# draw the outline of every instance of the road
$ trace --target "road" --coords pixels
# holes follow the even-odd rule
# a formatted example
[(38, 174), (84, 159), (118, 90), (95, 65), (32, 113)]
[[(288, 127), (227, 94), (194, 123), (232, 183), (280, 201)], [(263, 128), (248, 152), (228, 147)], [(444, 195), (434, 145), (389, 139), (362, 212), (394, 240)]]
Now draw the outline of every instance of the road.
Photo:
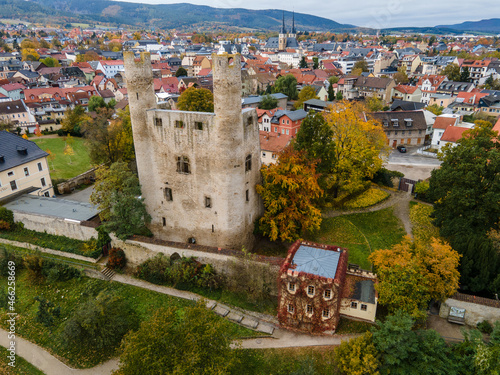
[(440, 167), (441, 161), (437, 159), (420, 155), (416, 153), (418, 147), (408, 147), (406, 153), (401, 153), (397, 150), (393, 150), (389, 157), (388, 162), (383, 166), (387, 169), (402, 172), (408, 178), (418, 180), (424, 180), (430, 177), (432, 169), (433, 170)]

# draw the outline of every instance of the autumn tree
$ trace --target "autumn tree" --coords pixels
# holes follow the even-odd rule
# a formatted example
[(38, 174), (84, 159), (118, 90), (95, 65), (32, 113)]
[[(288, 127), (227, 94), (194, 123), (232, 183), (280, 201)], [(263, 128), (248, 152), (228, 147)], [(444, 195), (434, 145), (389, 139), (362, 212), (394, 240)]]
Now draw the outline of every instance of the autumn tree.
[(369, 72), (369, 68), (368, 64), (366, 60), (362, 59), (363, 60), (358, 60), (354, 65), (351, 71), (351, 74), (356, 75), (360, 75), (364, 72)]
[(300, 109), (303, 105), (304, 102), (310, 99), (319, 99), (319, 98), (316, 94), (316, 90), (311, 86), (306, 86), (301, 89), (299, 93), (297, 102), (294, 105), (296, 109)]
[(441, 71), (441, 75), (445, 75), (448, 79), (450, 81), (452, 81), (459, 82), (461, 78), (460, 69), (459, 65), (458, 65), (454, 63), (448, 65)]
[(119, 372), (128, 375), (185, 374), (209, 375), (216, 374), (230, 374), (237, 363), (237, 351), (231, 348), (231, 338), (227, 333), (226, 322), (218, 317), (213, 311), (207, 310), (203, 302), (199, 302), (195, 305), (184, 308), (181, 315), (174, 306), (158, 309), (148, 321), (143, 322), (137, 331), (129, 333), (123, 340)]
[(322, 195), (322, 191), (317, 182), (316, 165), (305, 158), (304, 153), (296, 151), (290, 145), (281, 152), (277, 163), (262, 167), (263, 183), (256, 186), (257, 193), (262, 197), (265, 209), (265, 213), (258, 223), (259, 231), (272, 240), (293, 241), (308, 232), (319, 229), (321, 221), (321, 211), (314, 205), (314, 201)]
[(296, 100), (298, 96), (297, 89), (297, 79), (291, 74), (287, 74), (289, 75), (279, 77), (275, 82), (273, 91), (276, 93), (281, 93), (287, 96), (289, 100)]
[(347, 341), (343, 341), (335, 350), (335, 358), (338, 368), (342, 374), (355, 375), (380, 375), (379, 369), (380, 363), (379, 354), (374, 345), (371, 332), (367, 332), (356, 338)]
[(44, 64), (45, 66), (50, 67), (60, 67), (61, 65), (57, 59), (50, 57), (48, 57), (44, 59), (40, 59), (40, 62)]
[(104, 99), (100, 96), (95, 95), (90, 97), (88, 104), (88, 111), (90, 112), (94, 112), (98, 110), (100, 108), (109, 108), (107, 104)]
[(176, 72), (175, 75), (175, 77), (186, 77), (188, 74), (187, 70), (185, 68), (181, 67), (179, 67)]
[(65, 132), (76, 136), (80, 136), (82, 127), (85, 121), (88, 121), (89, 119), (86, 114), (84, 107), (80, 105), (76, 105), (72, 110), (71, 108), (66, 111), (63, 119), (61, 125), (62, 125), (61, 129)]
[(427, 110), (432, 113), (436, 115), (437, 116), (441, 115), (444, 109), (445, 108), (436, 104), (432, 104), (432, 105), (427, 106), (426, 109)]
[(263, 96), (258, 106), (259, 110), (260, 109), (268, 110), (276, 108), (278, 104), (278, 100), (269, 94), (267, 94)]
[(64, 147), (63, 154), (67, 156), (68, 156), (69, 160), (69, 164), (72, 164), (71, 157), (72, 156), (74, 155), (74, 151), (71, 145), (70, 144), (66, 144), (65, 149)]
[(207, 89), (201, 88), (190, 87), (183, 92), (178, 99), (177, 106), (179, 110), (187, 111), (206, 112), (214, 112), (214, 102), (213, 95), (211, 91)]
[(141, 190), (138, 178), (128, 167), (126, 163), (122, 162), (115, 162), (110, 167), (102, 166), (96, 170), (96, 181), (93, 193), (90, 198), (91, 202), (99, 206), (100, 214), (100, 218), (105, 222), (103, 224), (107, 231), (113, 232), (121, 239), (125, 239), (134, 234), (140, 234), (145, 232), (146, 225), (150, 222), (150, 215), (147, 213), (143, 198), (140, 198), (141, 194)]
[(383, 111), (386, 105), (386, 103), (381, 99), (375, 96), (371, 96), (366, 98), (365, 103), (369, 111), (372, 112)]
[(446, 243), (437, 239), (432, 239), (430, 244), (418, 241), (413, 242), (408, 235), (402, 242), (386, 250), (375, 250), (368, 258), (372, 262), (380, 281), (376, 286), (379, 296), (379, 303), (387, 306), (391, 311), (402, 310), (416, 318), (424, 318), (426, 309), (431, 299), (442, 301), (456, 292), (459, 284), (459, 276), (458, 267), (460, 255)]
[(371, 178), (376, 171), (381, 168), (386, 150), (386, 137), (380, 123), (370, 118), (364, 118), (365, 107), (361, 104), (344, 101), (334, 104), (325, 116), (325, 120), (331, 128), (333, 133), (332, 138), (334, 147), (331, 173), (328, 177), (328, 189), (333, 193), (333, 198), (337, 198), (341, 190), (350, 193), (357, 191), (362, 187), (366, 178)]
[(409, 82), (409, 80), (408, 76), (406, 72), (406, 65), (401, 65), (403, 66), (399, 67), (397, 73), (394, 74), (394, 79), (397, 85), (398, 84), (405, 84)]

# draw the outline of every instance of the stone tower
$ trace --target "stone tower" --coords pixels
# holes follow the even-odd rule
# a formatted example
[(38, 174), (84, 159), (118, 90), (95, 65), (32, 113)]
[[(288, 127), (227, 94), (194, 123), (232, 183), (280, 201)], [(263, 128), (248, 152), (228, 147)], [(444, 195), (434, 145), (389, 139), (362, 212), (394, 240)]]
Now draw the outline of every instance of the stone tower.
[(163, 110), (156, 107), (149, 54), (142, 54), (140, 62), (135, 61), (133, 54), (125, 53), (124, 57), (135, 149), (142, 191), (148, 211), (152, 217), (150, 228), (157, 238), (180, 242), (194, 242), (204, 245), (238, 249), (243, 246), (250, 248), (253, 242), (253, 222), (261, 213), (261, 204), (255, 190), (255, 185), (260, 182), (260, 144), (256, 110), (241, 108), (241, 74), (240, 55), (221, 54), (212, 56), (213, 85), (214, 89), (214, 113)]
[(284, 16), (284, 10), (283, 13), (282, 26), (279, 33), (279, 38), (278, 43), (279, 41), (279, 49), (280, 51), (284, 51), (286, 50), (287, 40), (287, 32), (286, 32)]

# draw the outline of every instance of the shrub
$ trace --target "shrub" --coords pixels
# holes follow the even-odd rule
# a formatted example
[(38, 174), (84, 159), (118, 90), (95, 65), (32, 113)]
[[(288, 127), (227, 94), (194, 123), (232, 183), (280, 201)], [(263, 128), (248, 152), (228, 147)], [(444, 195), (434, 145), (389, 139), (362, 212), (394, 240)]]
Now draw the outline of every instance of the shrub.
[(10, 276), (9, 275), (9, 262), (12, 261), (15, 263), (16, 270), (19, 270), (23, 268), (23, 260), (21, 256), (16, 255), (12, 252), (7, 251), (4, 247), (2, 250), (2, 254), (0, 260), (0, 275), (4, 277)]
[(170, 260), (161, 253), (156, 256), (152, 258), (147, 260), (138, 266), (135, 273), (139, 278), (155, 284), (162, 284), (166, 283), (167, 279), (165, 275), (165, 271), (170, 265)]
[(393, 177), (404, 177), (404, 174), (400, 172), (396, 171), (392, 171), (385, 168), (380, 168), (374, 175), (372, 179), (372, 182), (389, 187), (394, 187), (392, 180)]
[(12, 211), (0, 206), (0, 229), (9, 230), (14, 226), (14, 215)]
[(113, 349), (119, 344), (123, 336), (130, 330), (137, 328), (138, 324), (138, 319), (135, 312), (123, 298), (103, 291), (94, 298), (89, 299), (86, 303), (82, 304), (78, 310), (71, 316), (65, 324), (61, 335), (61, 339), (69, 348), (92, 347), (99, 350), (104, 349)]
[(107, 263), (107, 267), (114, 269), (121, 269), (125, 267), (127, 261), (126, 258), (125, 254), (123, 250), (119, 248), (111, 248), (109, 252), (109, 258)]
[(344, 203), (344, 208), (352, 209), (361, 208), (372, 206), (388, 198), (390, 194), (382, 190), (375, 188), (370, 188), (363, 192), (354, 198)]
[(492, 330), (493, 332), (493, 327), (491, 323), (489, 321), (485, 320), (477, 324), (477, 327), (480, 332), (487, 334), (491, 334)]
[(43, 269), (43, 259), (39, 255), (33, 254), (23, 256), (23, 261), (26, 268), (28, 272), (28, 279), (33, 283), (38, 283), (44, 280)]
[(42, 274), (46, 277), (49, 282), (63, 281), (67, 281), (80, 276), (81, 272), (77, 268), (61, 263), (43, 259), (42, 264)]
[(54, 318), (60, 318), (60, 307), (56, 307), (53, 303), (43, 298), (44, 297), (37, 296), (34, 300), (39, 302), (39, 307), (36, 316), (36, 321), (42, 324), (46, 327), (50, 327), (54, 325)]
[(429, 185), (430, 187), (429, 181), (420, 181), (422, 182), (417, 182), (415, 189), (416, 197), (426, 202), (432, 203), (433, 202), (429, 202), (429, 199), (427, 195), (427, 191), (429, 190)]

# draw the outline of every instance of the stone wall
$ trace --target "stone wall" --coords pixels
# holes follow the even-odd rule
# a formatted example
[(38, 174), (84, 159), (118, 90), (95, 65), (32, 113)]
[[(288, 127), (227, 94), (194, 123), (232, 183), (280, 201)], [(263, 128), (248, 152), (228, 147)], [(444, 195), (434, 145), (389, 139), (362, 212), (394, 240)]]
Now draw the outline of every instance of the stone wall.
[(50, 234), (63, 236), (84, 241), (88, 240), (93, 237), (97, 238), (97, 232), (95, 228), (81, 225), (79, 221), (59, 218), (51, 216), (45, 216), (28, 213), (18, 212), (14, 212), (14, 220), (23, 223), (26, 229), (28, 229), (40, 232), (46, 232)]
[(87, 171), (75, 177), (65, 181), (57, 185), (57, 189), (60, 194), (66, 194), (70, 193), (75, 188), (83, 184), (88, 184), (92, 183), (95, 179), (95, 172), (96, 168)]
[(479, 297), (457, 293), (452, 297), (446, 300), (441, 306), (439, 315), (443, 318), (448, 318), (451, 307), (462, 308), (466, 310), (465, 315), (465, 324), (475, 327), (479, 323), (486, 320), (493, 324), (496, 321), (500, 321), (500, 301)]

